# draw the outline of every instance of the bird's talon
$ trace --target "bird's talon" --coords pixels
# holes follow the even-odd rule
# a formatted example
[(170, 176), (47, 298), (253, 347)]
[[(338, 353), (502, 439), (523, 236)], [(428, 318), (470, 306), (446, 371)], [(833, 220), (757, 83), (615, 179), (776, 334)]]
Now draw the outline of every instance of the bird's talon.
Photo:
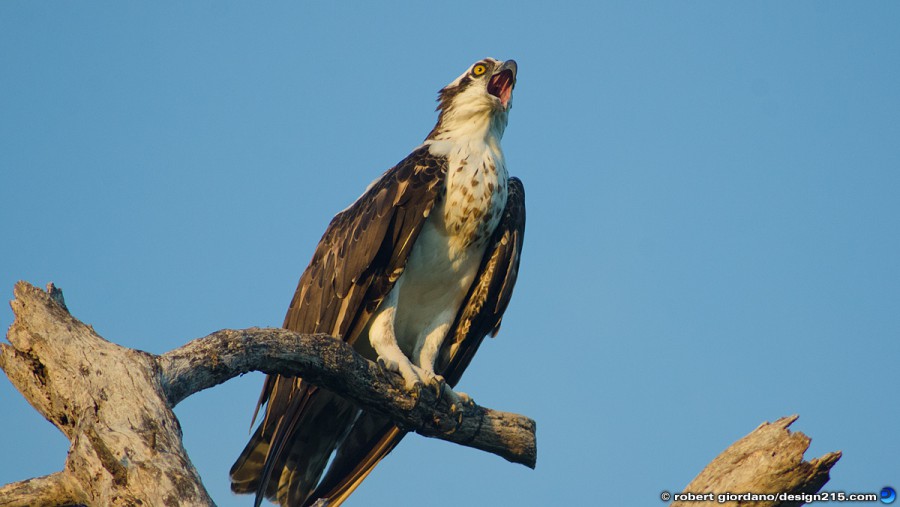
[(435, 377), (434, 387), (435, 391), (435, 396), (437, 400), (440, 400), (445, 386), (446, 385), (442, 377)]

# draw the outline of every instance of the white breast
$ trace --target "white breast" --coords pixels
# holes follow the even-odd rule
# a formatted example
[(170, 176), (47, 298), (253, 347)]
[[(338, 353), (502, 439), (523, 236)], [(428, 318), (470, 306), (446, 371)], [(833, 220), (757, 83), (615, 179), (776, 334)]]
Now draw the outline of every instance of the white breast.
[(395, 327), (397, 342), (407, 356), (424, 337), (422, 332), (454, 318), (477, 273), (489, 239), (497, 225), (507, 200), (507, 175), (502, 156), (498, 149), (483, 144), (480, 150), (450, 150), (445, 195), (428, 217), (414, 245), (402, 276), (398, 300)]
[(413, 248), (402, 276), (396, 314), (395, 331), (398, 343), (405, 354), (410, 355), (420, 344), (429, 330), (446, 321), (454, 318), (477, 273), (485, 248), (484, 244), (460, 250), (452, 248), (453, 237), (445, 235), (439, 225), (438, 215), (431, 215), (421, 231)]

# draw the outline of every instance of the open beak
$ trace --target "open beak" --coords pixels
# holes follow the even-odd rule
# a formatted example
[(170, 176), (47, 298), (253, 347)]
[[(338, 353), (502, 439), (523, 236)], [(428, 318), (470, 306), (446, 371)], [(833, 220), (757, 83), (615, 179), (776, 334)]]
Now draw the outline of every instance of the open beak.
[(495, 70), (489, 81), (487, 90), (489, 94), (493, 95), (499, 99), (504, 109), (508, 109), (511, 96), (515, 84), (517, 69), (517, 63), (513, 60), (507, 60)]

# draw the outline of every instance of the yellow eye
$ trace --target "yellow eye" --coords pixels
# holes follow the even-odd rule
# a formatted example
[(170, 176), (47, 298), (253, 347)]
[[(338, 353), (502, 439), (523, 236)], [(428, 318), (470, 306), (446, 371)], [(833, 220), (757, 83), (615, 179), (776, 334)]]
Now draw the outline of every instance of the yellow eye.
[(477, 77), (482, 75), (487, 71), (486, 66), (482, 64), (477, 64), (479, 65), (475, 65), (472, 71), (473, 75)]

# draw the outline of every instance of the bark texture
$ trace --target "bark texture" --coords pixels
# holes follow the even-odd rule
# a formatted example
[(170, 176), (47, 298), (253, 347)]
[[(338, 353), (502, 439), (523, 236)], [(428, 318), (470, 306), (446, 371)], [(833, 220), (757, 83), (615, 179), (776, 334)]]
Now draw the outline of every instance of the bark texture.
[(15, 288), (16, 299), (11, 303), (16, 318), (7, 335), (12, 346), (0, 344), (0, 365), (14, 385), (41, 414), (64, 433), (71, 445), (63, 471), (43, 478), (8, 485), (0, 489), (0, 506), (63, 505), (80, 504), (102, 506), (160, 505), (165, 506), (210, 506), (212, 502), (182, 445), (181, 429), (161, 386), (158, 365), (151, 354), (118, 346), (99, 337), (93, 330), (70, 315), (61, 302), (61, 294), (53, 288), (48, 293), (20, 281)]
[[(799, 432), (791, 432), (787, 429), (799, 416), (794, 415), (780, 419), (772, 423), (763, 423), (752, 432), (736, 442), (718, 456), (685, 488), (684, 492), (698, 494), (711, 493), (717, 494), (772, 493), (817, 493), (829, 479), (829, 471), (841, 457), (840, 451), (830, 453), (807, 462), (802, 458), (812, 439)], [(738, 506), (769, 507), (796, 507), (804, 502), (775, 500), (755, 501), (734, 500), (722, 503), (714, 498), (708, 501), (675, 501), (671, 507), (734, 507)]]
[[(252, 370), (300, 376), (351, 399), (363, 408), (384, 414), (406, 430), (484, 450), (533, 468), (536, 461), (535, 422), (529, 418), (476, 406), (452, 407), (428, 388), (410, 396), (397, 377), (361, 357), (341, 341), (322, 335), (303, 335), (281, 329), (222, 330), (159, 356), (109, 343), (68, 313), (60, 291), (51, 285), (46, 292), (19, 281), (12, 306), (16, 318), (7, 335), (11, 345), (0, 344), (0, 367), (33, 407), (65, 434), (72, 444), (62, 472), (0, 487), (0, 507), (89, 505), (94, 506), (214, 506), (182, 445), (181, 428), (171, 408), (190, 395)], [(811, 439), (787, 430), (795, 416), (764, 424), (722, 453), (684, 489), (686, 493), (816, 492), (828, 481), (830, 469), (840, 457), (839, 451), (805, 463), (802, 459)], [(673, 507), (717, 505), (792, 506), (801, 503), (674, 502)]]
[(159, 357), (164, 390), (173, 406), (190, 394), (211, 387), (243, 373), (254, 370), (300, 376), (312, 383), (340, 393), (363, 408), (385, 415), (403, 429), (493, 453), (510, 461), (534, 468), (536, 463), (536, 422), (524, 416), (493, 410), (475, 405), (454, 408), (430, 389), (423, 389), (413, 396), (401, 387), (400, 377), (363, 358), (344, 342), (325, 335), (305, 335), (282, 329), (251, 328), (243, 330), (223, 330), (193, 341)]
[(535, 422), (529, 418), (476, 406), (452, 407), (429, 389), (412, 396), (399, 387), (398, 378), (358, 355), (344, 342), (322, 335), (310, 336), (279, 329), (222, 330), (160, 356), (119, 346), (107, 341), (68, 313), (60, 291), (51, 285), (46, 292), (19, 281), (11, 304), (16, 318), (7, 335), (11, 345), (0, 344), (0, 367), (33, 406), (72, 442), (64, 469), (56, 474), (0, 487), (0, 507), (35, 505), (118, 505), (211, 506), (212, 502), (181, 443), (181, 428), (171, 408), (190, 395), (252, 370), (274, 374), (299, 375), (323, 387), (336, 391), (367, 409), (385, 414), (406, 430), (481, 449), (533, 468), (536, 460)]

